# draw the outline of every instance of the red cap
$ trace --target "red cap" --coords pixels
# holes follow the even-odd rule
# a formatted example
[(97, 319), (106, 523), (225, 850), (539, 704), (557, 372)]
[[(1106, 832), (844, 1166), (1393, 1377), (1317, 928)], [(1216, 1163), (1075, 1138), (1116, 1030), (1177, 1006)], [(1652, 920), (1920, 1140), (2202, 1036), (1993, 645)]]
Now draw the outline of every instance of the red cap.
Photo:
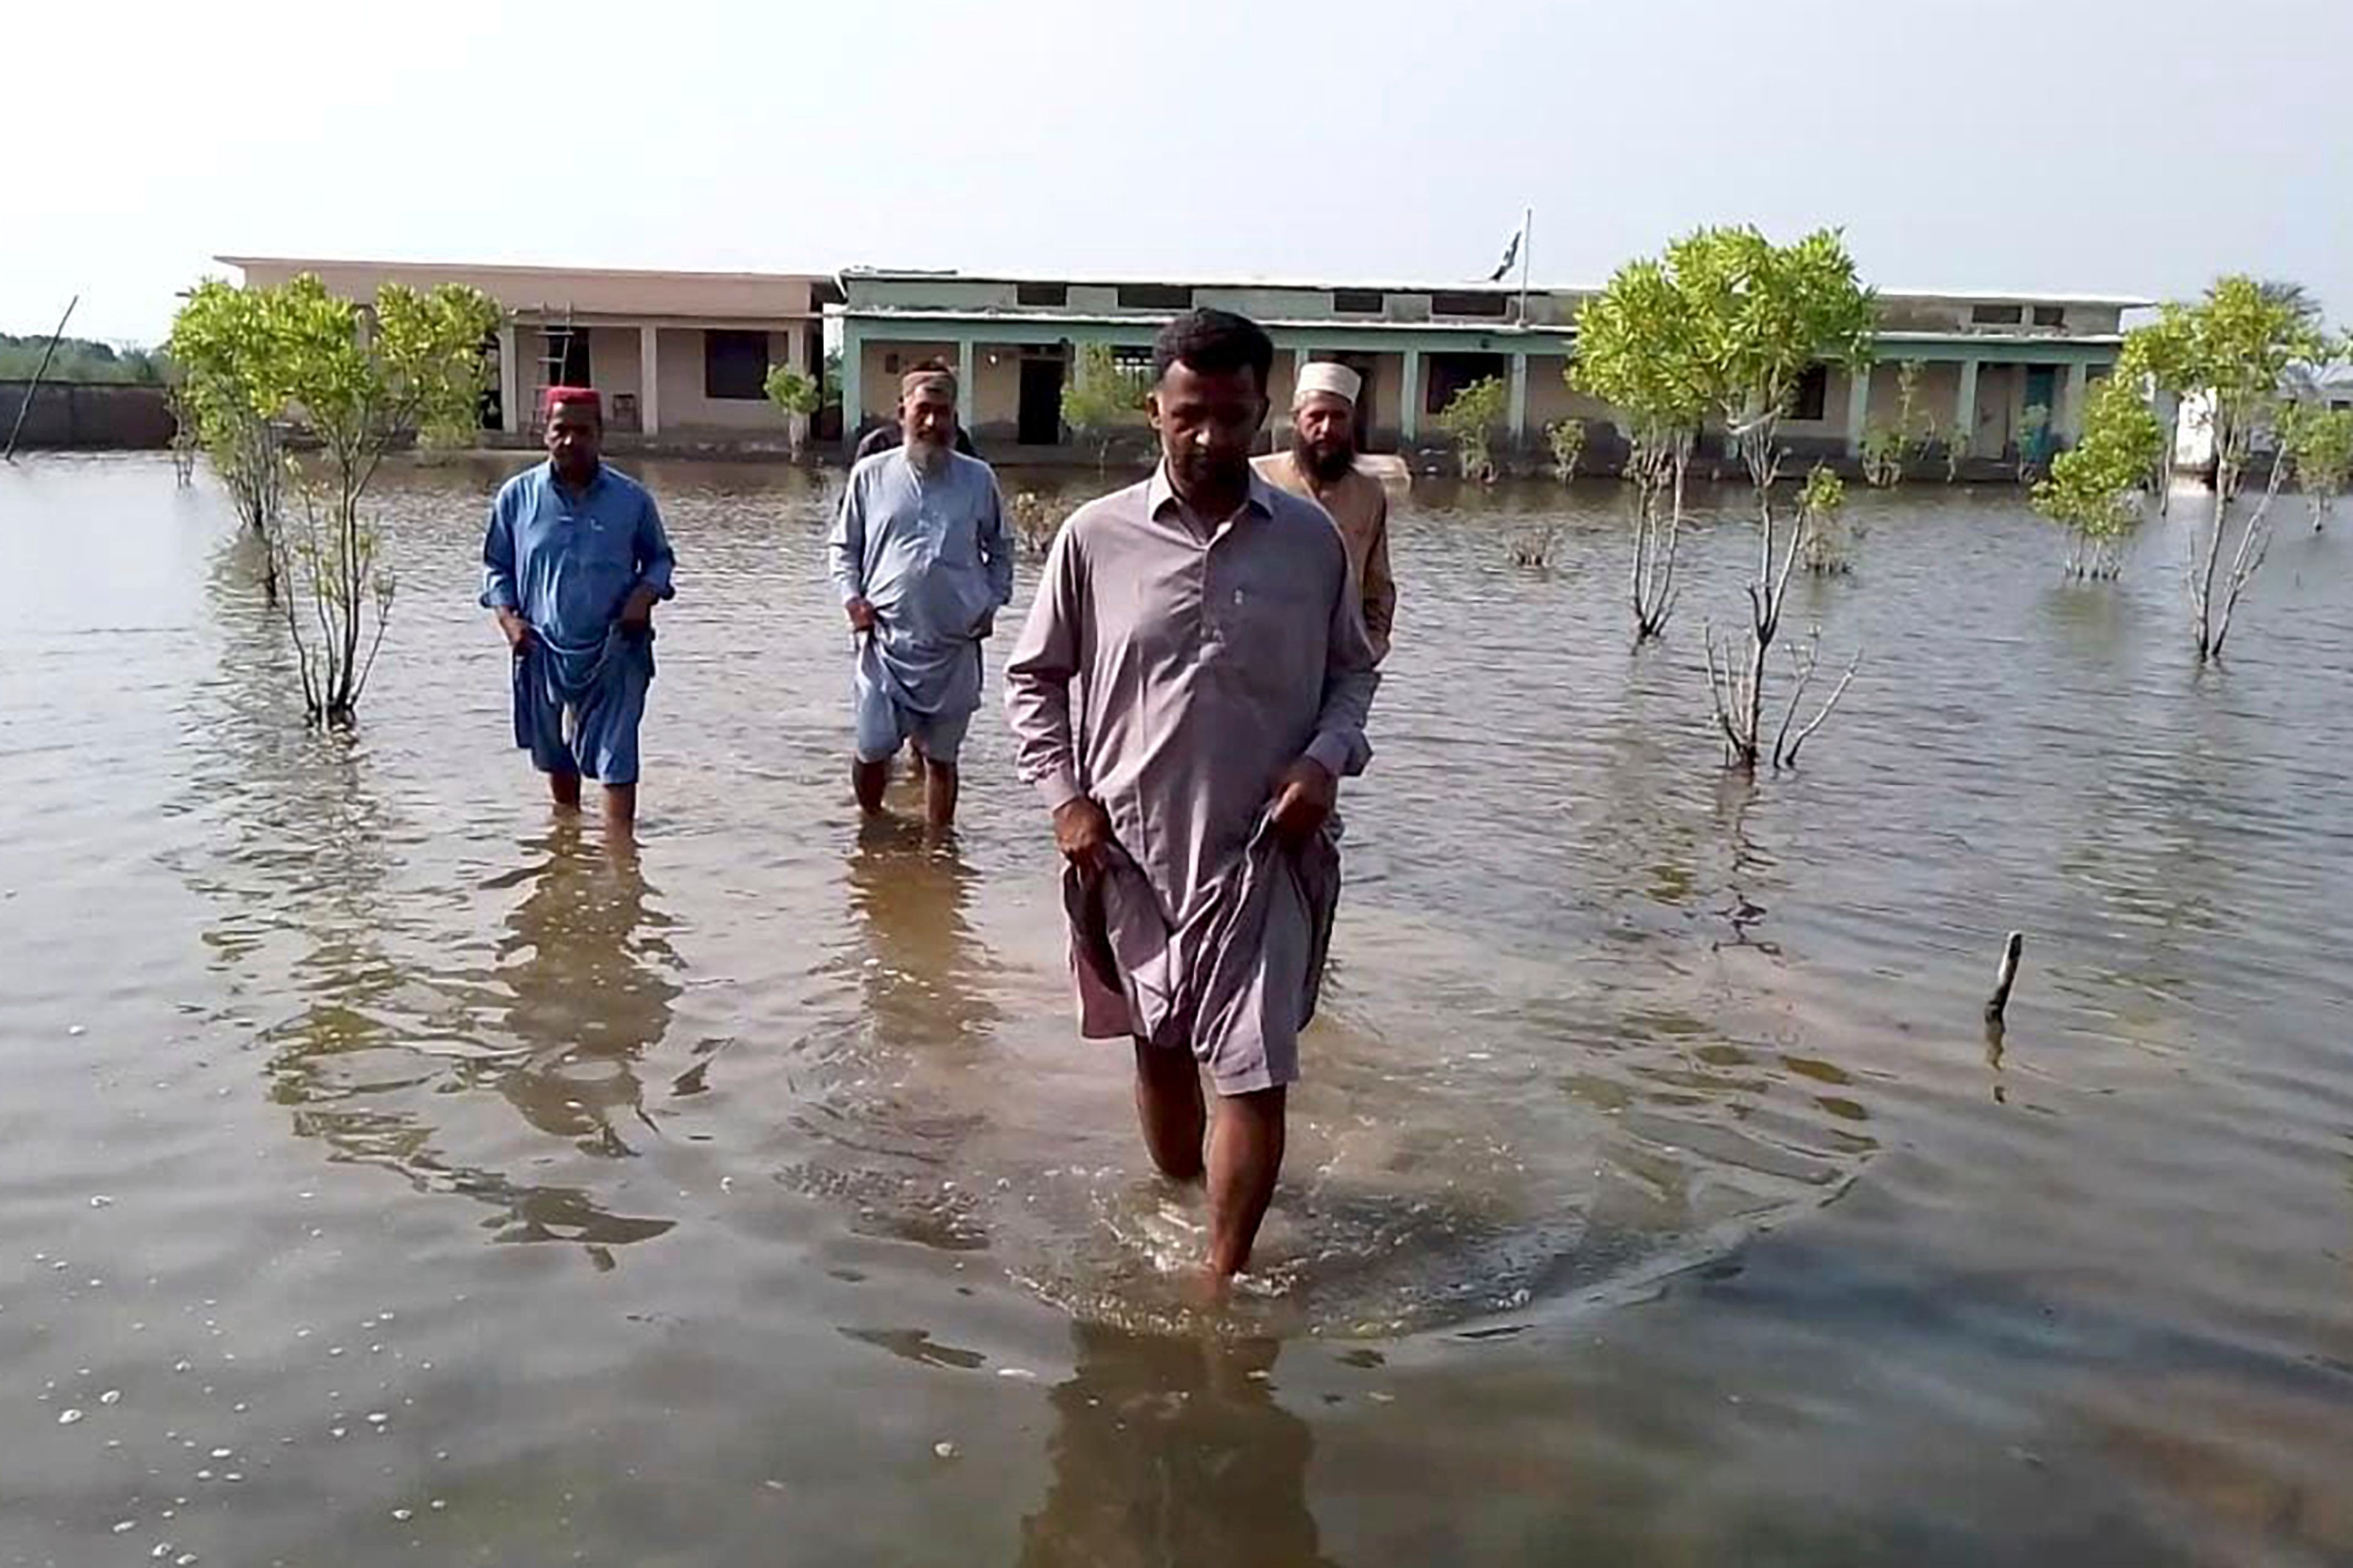
[(596, 410), (601, 420), (602, 410), (600, 395), (594, 389), (583, 386), (558, 385), (546, 388), (542, 395), (541, 408), (543, 416), (551, 415), (557, 405), (565, 403), (583, 404)]

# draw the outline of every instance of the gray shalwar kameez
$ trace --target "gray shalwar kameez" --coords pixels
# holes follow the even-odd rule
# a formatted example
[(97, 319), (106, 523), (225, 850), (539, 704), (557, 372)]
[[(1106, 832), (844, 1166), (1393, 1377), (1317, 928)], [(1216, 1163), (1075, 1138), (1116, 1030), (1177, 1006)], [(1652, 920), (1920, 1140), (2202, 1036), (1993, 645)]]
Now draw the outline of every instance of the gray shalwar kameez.
[(1304, 755), (1341, 778), (1361, 773), (1371, 753), (1363, 731), (1378, 679), (1342, 541), (1325, 512), (1253, 477), (1242, 510), (1223, 521), (1193, 518), (1162, 474), (1080, 509), (1060, 531), (1005, 675), (1020, 772), (1053, 809), (1083, 794), (1103, 805), (1117, 843), (1111, 871), (1091, 887), (1065, 879), (1082, 1035), (1191, 1047), (1222, 1095), (1252, 1092), (1297, 1079), (1297, 1031), (1313, 1016), (1339, 880), (1335, 828), (1294, 850), (1265, 827), (1281, 773)]

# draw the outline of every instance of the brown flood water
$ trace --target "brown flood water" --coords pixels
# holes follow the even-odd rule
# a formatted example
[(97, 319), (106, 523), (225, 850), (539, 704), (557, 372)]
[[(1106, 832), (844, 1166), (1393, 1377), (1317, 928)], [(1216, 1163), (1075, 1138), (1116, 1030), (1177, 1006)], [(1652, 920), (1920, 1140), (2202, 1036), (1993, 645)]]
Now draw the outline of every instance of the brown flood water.
[[(1704, 525), (1667, 646), (1629, 653), (1615, 490), (1426, 486), (1396, 522), (1403, 612), (1367, 777), (1348, 794), (1350, 884), (1261, 1277), (1222, 1321), (1192, 1314), (1168, 1272), (1199, 1219), (1150, 1180), (1130, 1121), (1123, 1058), (1071, 1037), (1048, 838), (992, 705), (974, 730), (959, 843), (859, 829), (845, 782), (847, 648), (818, 560), (829, 479), (761, 468), (649, 465), (682, 561), (647, 728), (642, 854), (627, 864), (552, 821), (506, 730), (503, 658), (472, 599), (486, 463), (407, 468), (385, 487), (402, 596), (356, 739), (308, 737), (245, 544), (214, 490), (177, 491), (164, 460), (39, 458), (0, 476), (0, 1563), (2325, 1563), (2353, 1559), (2353, 1071), (2341, 893), (2353, 868), (2353, 515), (2316, 537), (2294, 502), (2224, 669), (2197, 672), (2182, 633), (2179, 522), (2153, 525), (2113, 588), (2065, 586), (2055, 541), (2008, 491), (1866, 494), (1857, 574), (1797, 588), (1792, 616), (1864, 672), (1794, 777), (1724, 778), (1698, 671), (1702, 620), (1736, 621), (1746, 530)], [(2002, 931), (2029, 931), (2026, 974), (1998, 1046), (1977, 1019)], [(1549, 514), (1565, 525), (1549, 574), (1510, 568), (1507, 540)]]

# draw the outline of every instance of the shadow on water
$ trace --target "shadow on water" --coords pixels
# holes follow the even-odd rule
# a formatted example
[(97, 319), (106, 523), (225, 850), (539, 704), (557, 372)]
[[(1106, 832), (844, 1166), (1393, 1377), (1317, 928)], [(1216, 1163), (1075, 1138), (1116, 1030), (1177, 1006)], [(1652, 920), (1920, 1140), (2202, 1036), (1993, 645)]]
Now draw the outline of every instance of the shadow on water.
[(1023, 1519), (1018, 1562), (1026, 1568), (1134, 1568), (1173, 1563), (1221, 1563), (1262, 1568), (1329, 1568), (1306, 1498), (1313, 1435), (1307, 1423), (1277, 1403), (1271, 1379), (1282, 1348), (1274, 1340), (1133, 1336), (1107, 1326), (1075, 1323), (1075, 1369), (1049, 1396), (1055, 1425), (1047, 1445), (1051, 1475), (1041, 1508)]

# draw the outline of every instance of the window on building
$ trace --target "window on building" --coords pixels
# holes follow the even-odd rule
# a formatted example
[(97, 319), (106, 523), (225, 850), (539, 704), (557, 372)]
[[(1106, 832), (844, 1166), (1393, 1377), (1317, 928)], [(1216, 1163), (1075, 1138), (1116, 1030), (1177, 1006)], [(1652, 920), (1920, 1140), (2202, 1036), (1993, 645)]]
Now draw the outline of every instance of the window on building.
[(762, 331), (733, 330), (711, 330), (704, 332), (705, 396), (713, 400), (754, 400), (765, 398), (769, 360), (767, 334)]
[(2032, 323), (2038, 327), (2063, 327), (2065, 321), (2065, 311), (2063, 306), (2051, 305), (2037, 305), (2032, 310)]
[(1826, 366), (1816, 364), (1809, 368), (1800, 379), (1794, 392), (1788, 417), (1799, 421), (1821, 421), (1826, 416), (1828, 385)]
[(1333, 293), (1333, 308), (1336, 313), (1350, 314), (1380, 315), (1385, 308), (1385, 295), (1377, 289), (1335, 289)]
[(2017, 325), (2022, 322), (2022, 308), (2018, 305), (1978, 304), (1972, 307), (1970, 318), (1973, 324), (1996, 325)]
[(1504, 293), (1456, 290), (1434, 292), (1431, 297), (1431, 309), (1434, 315), (1502, 318), (1509, 312), (1510, 298)]
[(1068, 304), (1068, 284), (1060, 282), (1018, 282), (1016, 291), (1018, 304), (1024, 307), (1061, 308)]
[(1139, 283), (1119, 285), (1115, 295), (1118, 307), (1125, 310), (1188, 310), (1193, 305), (1193, 289), (1187, 286), (1155, 283)]

